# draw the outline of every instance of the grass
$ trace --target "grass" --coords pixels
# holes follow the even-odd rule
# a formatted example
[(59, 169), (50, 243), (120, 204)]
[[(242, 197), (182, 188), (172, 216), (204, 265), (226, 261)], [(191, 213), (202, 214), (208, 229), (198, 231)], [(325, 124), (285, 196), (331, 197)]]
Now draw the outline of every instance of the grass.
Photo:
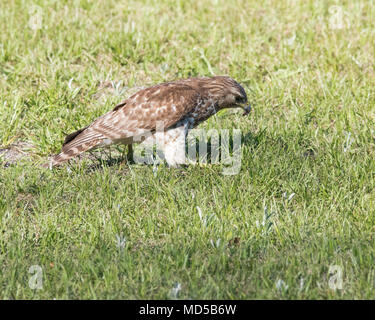
[[(0, 145), (2, 149), (0, 157), (0, 297), (4, 299), (165, 299), (177, 297), (172, 289), (181, 285), (177, 299), (374, 299), (375, 269), (374, 227), (375, 223), (375, 146), (374, 141), (375, 85), (375, 4), (371, 1), (221, 1), (10, 1), (0, 0)], [(87, 124), (141, 87), (175, 79), (212, 73), (230, 75), (244, 85), (254, 109), (249, 117), (242, 117), (240, 112), (222, 112), (200, 127), (207, 129), (242, 129), (242, 160), (240, 174), (231, 176), (223, 175), (221, 165), (170, 169), (162, 164), (154, 175), (152, 166), (113, 164), (88, 159), (51, 171), (39, 168), (49, 155), (58, 152), (65, 135)], [(329, 285), (333, 275), (328, 270), (335, 265), (342, 269), (342, 289), (333, 290)], [(31, 289), (28, 283), (37, 277), (42, 280), (42, 289)], [(32, 265), (40, 266), (41, 273), (28, 272)], [(335, 19), (342, 12), (342, 21)]]

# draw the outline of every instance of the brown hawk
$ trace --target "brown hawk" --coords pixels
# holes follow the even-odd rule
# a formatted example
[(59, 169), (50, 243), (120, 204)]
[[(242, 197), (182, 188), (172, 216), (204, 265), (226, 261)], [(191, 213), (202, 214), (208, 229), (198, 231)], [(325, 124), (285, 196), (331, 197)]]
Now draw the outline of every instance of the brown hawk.
[(84, 152), (97, 147), (106, 146), (115, 143), (122, 143), (130, 146), (134, 143), (141, 142), (146, 133), (150, 133), (161, 147), (168, 165), (173, 166), (185, 163), (185, 139), (189, 129), (194, 128), (200, 123), (224, 108), (243, 108), (246, 115), (250, 110), (250, 106), (246, 107), (247, 96), (243, 87), (230, 77), (224, 76), (212, 77), (192, 78), (159, 84), (150, 87), (139, 91), (118, 105), (111, 111), (98, 118), (86, 127), (68, 135), (65, 139), (61, 152), (51, 158), (51, 162), (44, 166), (56, 166)]

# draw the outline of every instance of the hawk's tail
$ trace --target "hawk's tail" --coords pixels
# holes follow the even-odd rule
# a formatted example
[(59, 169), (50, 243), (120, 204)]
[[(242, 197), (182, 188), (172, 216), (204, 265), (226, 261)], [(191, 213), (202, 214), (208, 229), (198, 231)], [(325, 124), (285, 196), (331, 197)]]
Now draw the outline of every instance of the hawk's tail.
[(53, 157), (49, 162), (43, 165), (45, 167), (53, 166), (57, 166), (80, 154), (93, 148), (97, 146), (102, 143), (104, 139), (101, 134), (93, 131), (86, 127), (70, 134), (65, 138), (61, 152)]

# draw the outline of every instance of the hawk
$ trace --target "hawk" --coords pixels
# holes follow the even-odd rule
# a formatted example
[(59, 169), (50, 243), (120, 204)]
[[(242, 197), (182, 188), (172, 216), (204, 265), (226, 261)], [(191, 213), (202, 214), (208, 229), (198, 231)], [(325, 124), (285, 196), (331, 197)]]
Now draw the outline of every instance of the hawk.
[(164, 154), (165, 159), (169, 166), (176, 166), (185, 163), (185, 138), (189, 130), (195, 127), (222, 109), (229, 108), (241, 108), (245, 110), (244, 115), (249, 113), (250, 105), (246, 108), (247, 96), (242, 86), (232, 78), (225, 76), (192, 78), (163, 83), (140, 90), (118, 105), (112, 110), (97, 119), (87, 126), (66, 136), (61, 152), (51, 158), (51, 162), (44, 166), (57, 166), (82, 153), (97, 147), (107, 146), (116, 143), (128, 144), (130, 150), (133, 143), (140, 142), (149, 132), (151, 137), (159, 144)]

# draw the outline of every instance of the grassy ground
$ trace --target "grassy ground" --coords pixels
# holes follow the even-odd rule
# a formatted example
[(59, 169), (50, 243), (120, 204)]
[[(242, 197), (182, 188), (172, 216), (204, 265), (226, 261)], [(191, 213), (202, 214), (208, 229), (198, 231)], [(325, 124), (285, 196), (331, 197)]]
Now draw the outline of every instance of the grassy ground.
[[(375, 269), (374, 225), (375, 221), (375, 146), (374, 141), (375, 89), (375, 4), (371, 1), (222, 1), (0, 1), (0, 219), (0, 297), (5, 299), (168, 298), (203, 299), (220, 298), (274, 298), (279, 299), (374, 298)], [(155, 173), (152, 166), (130, 165), (86, 159), (52, 171), (37, 166), (60, 149), (64, 135), (87, 124), (141, 87), (182, 77), (226, 73), (243, 84), (254, 107), (250, 117), (242, 117), (240, 112), (224, 112), (211, 119), (202, 128), (242, 129), (242, 170), (235, 176), (223, 176), (221, 165), (172, 170), (161, 164)], [(335, 282), (334, 266), (341, 268), (343, 283)], [(102, 152), (102, 159), (113, 159)], [(329, 283), (336, 283), (336, 291)]]

